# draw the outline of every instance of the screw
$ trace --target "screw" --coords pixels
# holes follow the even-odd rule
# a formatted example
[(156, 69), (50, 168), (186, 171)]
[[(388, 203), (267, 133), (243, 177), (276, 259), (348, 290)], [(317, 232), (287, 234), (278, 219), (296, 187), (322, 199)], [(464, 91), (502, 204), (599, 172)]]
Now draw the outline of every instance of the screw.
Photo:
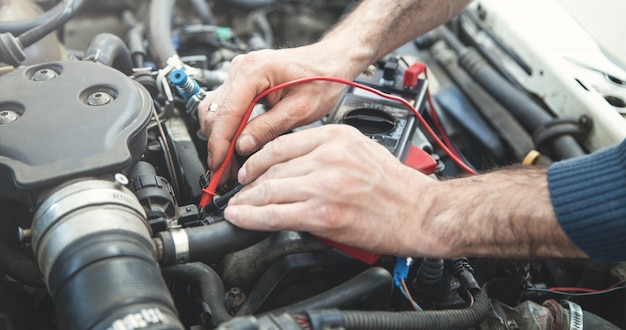
[(0, 113), (0, 125), (3, 124), (7, 124), (13, 122), (19, 118), (19, 115), (15, 112), (11, 110), (1, 110)]
[(26, 242), (30, 240), (32, 235), (32, 229), (28, 228), (26, 229), (19, 227), (18, 228), (18, 238), (20, 242)]
[(128, 178), (124, 175), (120, 173), (116, 173), (114, 176), (114, 184), (116, 188), (120, 188), (122, 186), (126, 186), (129, 182)]
[(517, 323), (513, 320), (508, 320), (506, 323), (507, 327), (512, 330), (517, 329), (519, 328)]
[(242, 292), (240, 288), (236, 287), (233, 287), (225, 294), (226, 298), (226, 306), (228, 310), (238, 310), (241, 305), (246, 301), (246, 297), (245, 293)]
[(87, 99), (87, 104), (93, 106), (97, 106), (104, 105), (110, 103), (113, 99), (113, 98), (110, 94), (105, 92), (99, 91), (100, 92), (95, 92), (90, 95)]
[(53, 79), (57, 77), (58, 75), (54, 70), (48, 69), (42, 69), (38, 71), (33, 75), (32, 80), (37, 81), (45, 81)]

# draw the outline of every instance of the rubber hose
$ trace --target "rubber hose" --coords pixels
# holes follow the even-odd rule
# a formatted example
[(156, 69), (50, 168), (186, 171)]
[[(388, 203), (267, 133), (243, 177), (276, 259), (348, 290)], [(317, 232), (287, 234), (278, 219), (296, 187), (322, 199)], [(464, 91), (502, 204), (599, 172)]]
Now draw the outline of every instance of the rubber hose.
[[(267, 237), (271, 233), (264, 232), (252, 231), (239, 228), (226, 221), (222, 221), (214, 224), (198, 227), (192, 227), (183, 229), (188, 241), (189, 262), (204, 261), (211, 261), (223, 257), (227, 254), (244, 249), (261, 241)], [(176, 245), (172, 233), (168, 231), (158, 232), (158, 240), (162, 241), (163, 251), (160, 262), (162, 266), (169, 266), (177, 263), (177, 256)]]
[(82, 1), (76, 0), (66, 0), (62, 2), (63, 8), (58, 15), (56, 15), (51, 19), (38, 26), (32, 28), (17, 37), (23, 49), (24, 49), (45, 37), (47, 35), (60, 27), (75, 15), (78, 10), (80, 5), (82, 5)]
[[(464, 47), (452, 33), (444, 26), (438, 28), (439, 32), (444, 39), (459, 56), (459, 63), (470, 75), (477, 82), (510, 112), (530, 134), (554, 118), (549, 114), (526, 95), (513, 86), (493, 69), (481, 56), (476, 49), (469, 47)], [(562, 135), (554, 138), (551, 142), (551, 148), (554, 155), (561, 159), (571, 158), (584, 155), (584, 152), (576, 140), (571, 135)]]
[(165, 268), (162, 269), (163, 276), (170, 279), (180, 280), (199, 287), (202, 301), (202, 303), (208, 305), (212, 316), (209, 324), (211, 328), (215, 327), (221, 323), (230, 320), (232, 317), (226, 309), (224, 304), (225, 296), (225, 290), (221, 279), (215, 271), (208, 265), (201, 263), (188, 263)]
[(212, 225), (201, 227), (195, 227), (186, 229), (189, 241), (190, 255), (190, 260), (213, 260), (219, 257), (220, 258), (229, 253), (243, 249), (259, 242), (270, 235), (266, 232), (252, 231), (239, 228), (227, 221), (223, 221)]
[(277, 3), (277, 0), (230, 0), (226, 1), (222, 0), (221, 2), (226, 2), (230, 5), (232, 5), (238, 7), (242, 9), (250, 10), (269, 6), (274, 4)]
[(130, 52), (123, 40), (111, 33), (101, 33), (94, 37), (85, 52), (85, 59), (96, 61), (119, 70), (120, 71), (127, 75), (132, 75), (133, 64)]
[(128, 44), (129, 51), (133, 60), (134, 67), (140, 68), (144, 67), (144, 59), (146, 55), (146, 50), (143, 44), (143, 36), (144, 30), (143, 25), (137, 24), (129, 30), (127, 34)]
[(18, 251), (4, 241), (0, 239), (0, 273), (8, 275), (19, 282), (30, 286), (39, 287), (45, 287), (42, 275), (36, 262), (24, 256)]
[(379, 267), (374, 267), (368, 269), (349, 280), (335, 287), (317, 295), (302, 301), (264, 313), (269, 314), (280, 315), (284, 313), (299, 314), (306, 310), (329, 308), (350, 308), (366, 300), (372, 300), (376, 299), (382, 305), (380, 309), (385, 309), (390, 300), (393, 289), (393, 279), (390, 273), (386, 269)]
[[(473, 305), (464, 309), (459, 309), (413, 312), (354, 311), (324, 310), (317, 312), (308, 312), (313, 328), (317, 328), (316, 325), (324, 325), (326, 324), (341, 327), (347, 330), (352, 329), (356, 329), (365, 330), (369, 329), (376, 330), (399, 329), (426, 329), (433, 330), (456, 329), (464, 329), (473, 327), (479, 324), (488, 317), (490, 310), (490, 305), (487, 296), (484, 292), (478, 290), (474, 290), (475, 301)], [(324, 323), (317, 323), (321, 321)]]
[(178, 55), (171, 37), (172, 18), (173, 16), (175, 0), (152, 0), (149, 9), (148, 36), (149, 49), (152, 53), (153, 59), (158, 68), (166, 67), (168, 58)]
[(616, 330), (621, 329), (607, 320), (602, 318), (597, 315), (585, 310), (583, 313), (583, 329), (606, 330)]
[(192, 6), (194, 10), (201, 20), (203, 24), (208, 25), (216, 25), (216, 21), (206, 0), (190, 0)]
[[(39, 26), (59, 15), (62, 11), (65, 6), (64, 2), (60, 2), (49, 10), (37, 17), (33, 19), (21, 20), (17, 21), (1, 22), (0, 27), (0, 33), (10, 33), (14, 35), (19, 35), (38, 26)], [(74, 0), (74, 7), (76, 11), (81, 8), (85, 0)]]
[(435, 59), (451, 77), (455, 83), (482, 114), (485, 119), (491, 123), (494, 128), (509, 147), (515, 160), (521, 162), (530, 150), (534, 149), (534, 143), (531, 137), (515, 118), (509, 112), (478, 84), (462, 69), (457, 65), (457, 56), (449, 54), (451, 56), (439, 56), (442, 54), (436, 54)]

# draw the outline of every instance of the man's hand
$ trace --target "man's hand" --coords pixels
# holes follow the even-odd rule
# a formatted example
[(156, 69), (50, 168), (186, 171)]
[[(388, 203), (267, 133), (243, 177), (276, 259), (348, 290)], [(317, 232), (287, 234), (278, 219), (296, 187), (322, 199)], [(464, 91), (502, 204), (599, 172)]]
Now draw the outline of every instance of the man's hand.
[[(197, 110), (202, 130), (208, 141), (208, 163), (210, 168), (217, 169), (224, 161), (228, 147), (245, 112), (254, 97), (272, 86), (295, 79), (314, 76), (329, 76), (352, 80), (370, 64), (407, 42), (452, 18), (464, 8), (468, 0), (427, 1), (423, 0), (406, 1), (402, 0), (386, 1), (372, 0), (360, 2), (354, 10), (323, 36), (320, 41), (312, 45), (289, 49), (257, 51), (234, 58), (227, 81), (215, 91), (208, 94)], [(290, 88), (273, 93), (266, 99), (272, 107), (270, 111), (253, 119), (243, 131), (237, 142), (236, 149), (239, 154), (246, 155), (256, 150), (269, 141), (292, 128), (310, 123), (323, 117), (329, 110), (345, 86), (328, 82), (316, 82)], [(211, 103), (215, 111), (208, 112)]]
[(506, 169), (481, 175), (443, 181), (434, 180), (400, 163), (388, 150), (347, 125), (327, 125), (279, 137), (249, 158), (238, 173), (238, 180), (247, 186), (231, 200), (225, 211), (225, 217), (237, 226), (255, 230), (290, 230), (307, 231), (319, 236), (374, 252), (406, 256), (423, 256), (445, 258), (463, 256), (530, 257), (587, 257), (568, 238), (560, 227), (553, 210), (549, 194), (545, 168), (525, 167)]
[[(207, 137), (209, 154), (207, 162), (211, 168), (215, 169), (224, 161), (230, 142), (248, 107), (256, 95), (275, 85), (304, 77), (324, 75), (348, 76), (338, 62), (325, 56), (321, 44), (297, 48), (278, 50), (265, 50), (238, 56), (232, 62), (228, 78), (218, 89), (209, 93), (198, 109), (200, 123), (203, 134)], [(270, 111), (260, 115), (249, 122), (237, 141), (236, 150), (239, 154), (246, 155), (252, 153), (269, 141), (291, 129), (321, 119), (329, 110), (345, 87), (341, 84), (325, 82), (315, 82), (298, 85), (269, 94), (267, 100), (272, 107)], [(210, 112), (209, 106), (213, 107)]]
[[(259, 230), (302, 230), (343, 243), (372, 251), (396, 254), (406, 253), (411, 247), (412, 235), (420, 232), (419, 222), (413, 220), (419, 216), (415, 207), (428, 186), (437, 182), (403, 165), (384, 147), (366, 137), (353, 127), (345, 125), (327, 125), (318, 128), (310, 129), (279, 137), (251, 156), (240, 170), (238, 180), (247, 186), (231, 200), (225, 211), (226, 218), (238, 226)], [(423, 242), (424, 246), (430, 243), (426, 237)]]

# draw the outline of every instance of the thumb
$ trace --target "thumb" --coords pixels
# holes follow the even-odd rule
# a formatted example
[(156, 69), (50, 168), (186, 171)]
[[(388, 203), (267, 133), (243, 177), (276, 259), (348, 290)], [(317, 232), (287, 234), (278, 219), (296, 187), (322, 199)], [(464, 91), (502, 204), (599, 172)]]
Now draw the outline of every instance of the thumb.
[(319, 115), (308, 113), (307, 105), (301, 102), (285, 98), (275, 105), (268, 111), (252, 119), (245, 127), (237, 141), (236, 148), (238, 153), (242, 155), (249, 155), (267, 143), (282, 134), (290, 130), (321, 118), (323, 114)]

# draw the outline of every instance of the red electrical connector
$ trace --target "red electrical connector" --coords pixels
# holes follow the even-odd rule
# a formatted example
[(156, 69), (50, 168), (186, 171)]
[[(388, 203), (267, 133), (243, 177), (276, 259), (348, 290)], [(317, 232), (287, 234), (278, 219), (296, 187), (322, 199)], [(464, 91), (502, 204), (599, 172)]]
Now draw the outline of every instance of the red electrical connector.
[(426, 65), (422, 63), (417, 62), (408, 67), (404, 72), (403, 81), (403, 87), (411, 89), (416, 87), (418, 82), (419, 76), (424, 73), (425, 73), (426, 69)]

